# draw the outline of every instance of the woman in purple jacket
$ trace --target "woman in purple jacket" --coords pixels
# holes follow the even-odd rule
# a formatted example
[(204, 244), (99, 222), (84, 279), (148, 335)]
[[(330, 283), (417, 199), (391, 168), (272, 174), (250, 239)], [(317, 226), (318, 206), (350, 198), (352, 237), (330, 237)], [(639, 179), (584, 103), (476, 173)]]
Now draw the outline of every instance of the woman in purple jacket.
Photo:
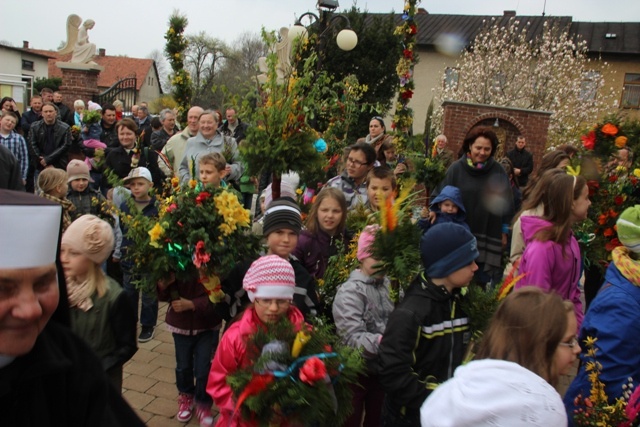
[[(579, 176), (561, 175), (555, 177), (554, 184), (545, 189), (543, 197), (544, 213), (540, 216), (521, 216), (521, 224), (525, 245), (525, 250), (521, 259), (519, 272), (525, 276), (515, 284), (515, 289), (527, 286), (536, 286), (545, 290), (554, 292), (573, 303), (579, 329), (584, 316), (578, 283), (581, 273), (581, 258), (579, 246), (571, 230), (573, 224), (585, 220), (591, 203), (588, 196), (588, 189), (585, 179)], [(541, 183), (546, 181), (543, 176)], [(549, 171), (544, 174), (553, 173)]]

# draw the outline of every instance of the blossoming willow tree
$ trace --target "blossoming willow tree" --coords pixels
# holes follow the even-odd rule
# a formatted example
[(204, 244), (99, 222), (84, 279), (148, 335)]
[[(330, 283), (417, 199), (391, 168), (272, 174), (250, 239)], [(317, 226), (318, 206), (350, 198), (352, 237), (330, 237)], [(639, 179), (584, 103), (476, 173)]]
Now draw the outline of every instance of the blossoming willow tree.
[[(617, 102), (613, 88), (605, 88), (603, 74), (608, 71), (609, 65), (605, 62), (587, 57), (587, 46), (585, 41), (574, 39), (567, 30), (549, 20), (545, 21), (541, 35), (534, 39), (529, 38), (530, 24), (511, 19), (506, 26), (500, 26), (493, 17), (475, 38), (468, 50), (463, 52), (456, 67), (458, 74), (457, 84), (446, 84), (436, 92), (436, 106), (447, 100), (546, 111), (552, 112), (548, 143), (550, 147), (579, 140), (582, 131), (596, 122), (601, 115), (615, 107)], [(434, 112), (434, 129), (441, 129), (443, 110), (441, 106)]]

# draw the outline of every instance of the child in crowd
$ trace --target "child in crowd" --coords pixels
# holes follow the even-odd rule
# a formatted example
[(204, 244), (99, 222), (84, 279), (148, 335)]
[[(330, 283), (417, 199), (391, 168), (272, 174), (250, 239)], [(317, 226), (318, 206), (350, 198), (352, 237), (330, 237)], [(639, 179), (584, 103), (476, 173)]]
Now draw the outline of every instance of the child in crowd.
[[(263, 229), (268, 255), (276, 255), (288, 261), (294, 269), (296, 287), (293, 302), (303, 315), (311, 317), (316, 316), (319, 305), (314, 278), (310, 275), (300, 261), (291, 255), (297, 244), (302, 225), (300, 210), (298, 206), (292, 199), (286, 197), (273, 200), (269, 205), (265, 213)], [(237, 315), (247, 303), (247, 296), (242, 287), (243, 280), (252, 260), (249, 260), (233, 269), (222, 283), (223, 290), (230, 300), (230, 311), (220, 313), (226, 320)], [(218, 304), (219, 308), (226, 311), (222, 304)]]
[(93, 215), (83, 215), (73, 222), (65, 232), (62, 238), (60, 259), (65, 273), (71, 321), (71, 328), (76, 334), (87, 342), (101, 360), (102, 366), (111, 382), (118, 391), (122, 390), (123, 364), (133, 357), (137, 350), (134, 308), (121, 287), (115, 280), (105, 275), (99, 266), (110, 256), (114, 246), (114, 235), (111, 226), (106, 222)]
[(67, 199), (75, 205), (74, 219), (86, 214), (91, 214), (97, 216), (101, 210), (101, 205), (107, 201), (102, 194), (97, 190), (90, 188), (89, 183), (94, 181), (90, 176), (89, 167), (82, 161), (75, 159), (69, 162), (67, 166), (67, 171), (69, 188), (67, 194)]
[(367, 177), (367, 196), (368, 200), (365, 207), (372, 212), (378, 212), (382, 201), (379, 197), (381, 194), (385, 199), (393, 196), (396, 190), (397, 184), (395, 176), (392, 170), (385, 167), (376, 167), (370, 171)]
[(400, 175), (407, 171), (406, 159), (402, 156), (398, 157), (396, 151), (393, 141), (384, 140), (377, 152), (377, 161), (380, 167), (387, 168), (393, 171), (395, 176)]
[(264, 213), (266, 209), (265, 199), (266, 199), (266, 189), (260, 195), (258, 200), (260, 209), (260, 214), (255, 217), (252, 226), (252, 233), (258, 236), (262, 236), (263, 232)]
[(247, 293), (251, 304), (244, 312), (239, 320), (232, 324), (222, 337), (219, 347), (212, 363), (207, 386), (207, 391), (220, 411), (216, 427), (230, 427), (254, 425), (240, 420), (240, 411), (235, 410), (236, 403), (231, 388), (227, 382), (227, 376), (248, 364), (246, 342), (249, 337), (266, 324), (276, 323), (285, 316), (298, 331), (304, 324), (304, 316), (292, 303), (296, 284), (294, 270), (288, 261), (277, 255), (269, 255), (260, 258), (252, 263), (243, 280), (243, 288)]
[(548, 291), (554, 291), (564, 299), (572, 301), (579, 327), (582, 323), (583, 313), (580, 290), (578, 285), (582, 268), (582, 260), (578, 243), (571, 231), (573, 224), (586, 219), (588, 209), (591, 203), (589, 199), (589, 190), (583, 177), (561, 174), (555, 178), (552, 185), (543, 189), (544, 193), (542, 200), (545, 212), (540, 217), (534, 216), (521, 217), (522, 230), (525, 243), (525, 249), (520, 262), (519, 273), (525, 275), (515, 285), (515, 289), (529, 285), (536, 286)]
[[(149, 193), (153, 185), (152, 177), (150, 171), (144, 167), (138, 167), (131, 170), (128, 175), (123, 181), (125, 186), (130, 190), (136, 212), (132, 212), (128, 203), (124, 202), (120, 207), (123, 215), (134, 215), (138, 212), (147, 217), (158, 217), (158, 208), (155, 199), (151, 197)], [(158, 302), (156, 293), (142, 292), (142, 303), (140, 314), (141, 331), (138, 338), (139, 342), (143, 343), (152, 340), (158, 314)], [(133, 264), (131, 260), (124, 260), (120, 263), (123, 274), (123, 287), (136, 311), (136, 319), (138, 315), (138, 301), (140, 292), (133, 283), (137, 278), (132, 273)], [(127, 250), (133, 243), (126, 237), (127, 231), (124, 225), (122, 227), (123, 241), (121, 251), (124, 256)]]
[(360, 349), (367, 362), (367, 372), (358, 378), (357, 384), (353, 386), (353, 413), (342, 426), (346, 427), (376, 427), (380, 425), (381, 412), (384, 399), (384, 392), (378, 380), (378, 348), (390, 314), (394, 307), (389, 295), (390, 281), (378, 273), (375, 267), (378, 261), (371, 256), (371, 246), (374, 240), (377, 226), (367, 226), (359, 236), (357, 255), (361, 267), (351, 272), (347, 281), (338, 288), (333, 304), (333, 316), (338, 334), (347, 345)]
[(434, 199), (430, 205), (430, 212), (425, 209), (421, 212), (422, 218), (418, 221), (418, 225), (424, 234), (432, 225), (450, 222), (458, 224), (470, 231), (469, 227), (465, 220), (466, 214), (460, 191), (457, 187), (453, 186), (447, 185), (442, 190)]
[(67, 181), (67, 173), (63, 170), (52, 167), (48, 167), (39, 173), (37, 184), (40, 190), (40, 196), (57, 203), (61, 205), (63, 209), (62, 224), (62, 232), (64, 233), (71, 223), (72, 219), (71, 215), (75, 210), (73, 203), (66, 199), (68, 186)]
[(386, 427), (397, 426), (420, 427), (420, 407), (435, 387), (450, 378), (461, 363), (470, 338), (468, 319), (460, 306), (460, 289), (468, 285), (478, 267), (474, 260), (479, 256), (476, 239), (466, 228), (454, 223), (442, 223), (432, 227), (421, 237), (420, 250), (424, 271), (417, 276), (408, 289), (402, 302), (391, 314), (379, 347), (380, 381), (386, 394), (383, 410), (382, 425)]
[(556, 293), (546, 293), (537, 288), (527, 287), (512, 292), (497, 309), (483, 338), (475, 360), (456, 369), (454, 377), (436, 388), (421, 407), (421, 427), (507, 426), (512, 427), (545, 426), (567, 426), (567, 419), (560, 395), (554, 388), (560, 376), (568, 373), (580, 351), (576, 336), (577, 325), (572, 303), (562, 300)]
[(172, 333), (174, 341), (176, 361), (176, 384), (179, 394), (178, 400), (179, 406), (176, 417), (178, 421), (186, 423), (192, 418), (194, 406), (196, 410), (196, 416), (201, 427), (210, 427), (213, 423), (213, 417), (211, 412), (212, 400), (206, 391), (207, 381), (211, 364), (211, 357), (218, 341), (219, 329), (221, 321), (214, 311), (214, 305), (210, 303), (208, 295), (205, 289), (197, 280), (189, 282), (177, 281), (172, 273), (169, 278), (158, 283), (158, 300), (170, 302), (166, 315), (166, 321), (167, 329)]
[(306, 221), (306, 229), (301, 231), (297, 245), (292, 253), (315, 279), (322, 279), (328, 264), (329, 258), (337, 253), (336, 242), (341, 241), (343, 245), (348, 245), (349, 241), (345, 231), (347, 212), (346, 199), (340, 190), (333, 188), (325, 188), (318, 195), (311, 208)]
[[(611, 253), (612, 260), (606, 271), (604, 283), (589, 307), (580, 330), (580, 344), (589, 338), (597, 340), (595, 345), (598, 349), (597, 360), (601, 367), (599, 379), (604, 385), (604, 390), (611, 404), (621, 397), (630, 376), (636, 388), (640, 379), (640, 343), (637, 338), (640, 334), (640, 205), (628, 208), (622, 213), (617, 221), (617, 235), (623, 246), (616, 247)], [(575, 407), (574, 400), (579, 393), (586, 397), (590, 396), (591, 384), (589, 378), (593, 372), (587, 372), (585, 367), (590, 358), (585, 357), (574, 380), (565, 395), (564, 401), (568, 414), (573, 414)]]
[(226, 188), (226, 184), (222, 179), (227, 175), (226, 166), (226, 161), (223, 155), (214, 151), (213, 153), (208, 153), (198, 157), (199, 180), (204, 185), (210, 185), (216, 188), (223, 187), (221, 188)]

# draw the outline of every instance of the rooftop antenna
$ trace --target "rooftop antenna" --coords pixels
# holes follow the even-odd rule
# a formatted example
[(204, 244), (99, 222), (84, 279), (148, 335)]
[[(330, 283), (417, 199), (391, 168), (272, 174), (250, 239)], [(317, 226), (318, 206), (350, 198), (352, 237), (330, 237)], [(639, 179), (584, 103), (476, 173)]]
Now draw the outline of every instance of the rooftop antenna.
[(546, 0), (544, 0), (543, 10), (542, 14), (543, 18), (546, 14), (545, 12), (546, 10)]

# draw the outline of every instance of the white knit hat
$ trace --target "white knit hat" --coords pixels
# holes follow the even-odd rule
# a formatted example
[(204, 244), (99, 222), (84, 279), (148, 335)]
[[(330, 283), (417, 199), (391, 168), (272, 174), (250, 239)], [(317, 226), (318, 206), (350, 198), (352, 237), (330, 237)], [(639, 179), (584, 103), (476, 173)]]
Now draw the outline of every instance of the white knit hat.
[(255, 298), (276, 299), (285, 299), (290, 300), (293, 298), (295, 285), (295, 274), (292, 266), (288, 261), (276, 255), (268, 255), (260, 258), (252, 263), (243, 280), (243, 288), (247, 291), (250, 301), (254, 302)]

